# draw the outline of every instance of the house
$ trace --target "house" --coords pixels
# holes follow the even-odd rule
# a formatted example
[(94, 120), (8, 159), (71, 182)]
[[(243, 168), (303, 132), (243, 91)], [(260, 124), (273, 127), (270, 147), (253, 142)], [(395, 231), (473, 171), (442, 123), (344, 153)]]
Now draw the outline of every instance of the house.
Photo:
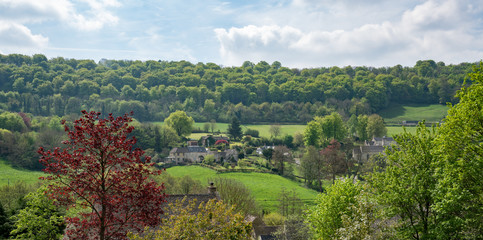
[(228, 142), (229, 142), (230, 139), (227, 137), (221, 136), (223, 135), (217, 136), (212, 135), (208, 135), (206, 136), (202, 136), (200, 142), (201, 146), (205, 147), (209, 147), (213, 146), (216, 142), (220, 140), (224, 140)]
[(354, 148), (352, 152), (353, 159), (357, 162), (366, 162), (374, 155), (381, 154), (379, 153), (384, 153), (385, 148), (390, 146), (396, 143), (393, 138), (384, 136), (385, 137), (379, 138), (373, 137), (373, 139), (368, 141), (366, 140), (364, 144), (365, 145), (359, 146)]
[(198, 146), (189, 146), (189, 145), (186, 147), (178, 147), (174, 148), (171, 150), (167, 159), (168, 162), (172, 162), (177, 164), (182, 163), (198, 163), (203, 161), (205, 156), (209, 153), (208, 152), (206, 148)]
[(234, 149), (227, 149), (223, 151), (211, 151), (208, 153), (214, 155), (215, 162), (220, 163), (222, 163), (226, 161), (238, 161), (238, 151)]

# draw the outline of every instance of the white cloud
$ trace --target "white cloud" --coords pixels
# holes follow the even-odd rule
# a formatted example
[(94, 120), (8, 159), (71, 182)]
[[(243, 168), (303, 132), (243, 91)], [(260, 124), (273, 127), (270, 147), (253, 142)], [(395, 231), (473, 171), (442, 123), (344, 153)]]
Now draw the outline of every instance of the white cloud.
[[(119, 19), (108, 9), (112, 7), (119, 7), (120, 3), (115, 0), (83, 0), (74, 4), (68, 0), (37, 0), (33, 1), (29, 0), (2, 0), (0, 3), (0, 20), (11, 21), (22, 24), (37, 23), (47, 21), (57, 21), (62, 22), (81, 30), (96, 30), (100, 29), (106, 25), (113, 25), (117, 23)], [(79, 12), (77, 8), (82, 7), (82, 4), (87, 5), (88, 9), (83, 12)]]
[(0, 44), (2, 52), (7, 53), (19, 53), (30, 54), (37, 53), (41, 50), (45, 48), (48, 42), (48, 38), (41, 35), (32, 34), (32, 32), (26, 27), (20, 24), (3, 21), (0, 21)]
[[(261, 60), (272, 61), (278, 60), (287, 65), (296, 67), (346, 65), (360, 65), (385, 66), (398, 64), (411, 65), (418, 59), (431, 59), (453, 63), (461, 61), (478, 61), (483, 55), (483, 34), (475, 30), (475, 15), (481, 21), (482, 10), (474, 7), (467, 1), (458, 1), (454, 0), (442, 1), (429, 0), (406, 11), (400, 13), (399, 18), (391, 21), (382, 21), (378, 23), (361, 24), (353, 28), (344, 27), (342, 23), (338, 29), (325, 29), (323, 24), (317, 28), (314, 23), (311, 27), (296, 25), (249, 25), (244, 27), (225, 29), (214, 29), (220, 45), (220, 53), (224, 62), (229, 65), (240, 65), (243, 61), (248, 60), (256, 62)], [(292, 3), (301, 8), (306, 8), (313, 2), (305, 0), (297, 0)], [(355, 22), (365, 22), (357, 19), (350, 19)], [(322, 3), (318, 8), (324, 8)]]

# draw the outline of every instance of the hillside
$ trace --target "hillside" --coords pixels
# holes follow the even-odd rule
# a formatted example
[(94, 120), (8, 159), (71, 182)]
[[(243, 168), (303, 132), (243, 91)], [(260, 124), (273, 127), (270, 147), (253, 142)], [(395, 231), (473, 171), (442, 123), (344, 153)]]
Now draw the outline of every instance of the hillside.
[(295, 190), (298, 197), (302, 200), (304, 204), (312, 205), (318, 193), (316, 191), (302, 187), (299, 183), (289, 180), (278, 175), (263, 173), (217, 173), (216, 171), (206, 168), (198, 166), (175, 166), (167, 169), (167, 173), (177, 177), (188, 175), (195, 179), (207, 184), (210, 178), (222, 177), (236, 179), (244, 183), (251, 191), (257, 203), (263, 209), (270, 211), (276, 211), (277, 209), (279, 194), (284, 187), (287, 191)]
[(22, 181), (28, 184), (32, 184), (37, 182), (41, 176), (45, 176), (45, 174), (39, 171), (33, 171), (21, 169), (17, 169), (13, 168), (2, 159), (0, 159), (0, 186), (1, 186), (14, 183), (18, 181)]

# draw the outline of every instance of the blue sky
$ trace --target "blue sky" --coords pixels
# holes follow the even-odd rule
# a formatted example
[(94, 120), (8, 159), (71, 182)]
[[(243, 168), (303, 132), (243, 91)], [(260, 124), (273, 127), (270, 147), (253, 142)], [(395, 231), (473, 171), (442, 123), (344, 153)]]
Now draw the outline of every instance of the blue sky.
[(226, 66), (238, 66), (247, 60), (256, 63), (263, 60), (268, 62), (279, 61), (285, 66), (293, 67), (364, 66), (392, 66), (398, 64), (412, 67), (417, 60), (431, 59), (447, 63), (474, 62), (483, 60), (483, 0), (412, 0), (398, 1), (376, 0), (300, 0), (266, 1), (168, 0), (0, 0), (0, 53), (44, 54), (49, 58), (58, 57), (99, 60), (103, 58), (110, 59), (153, 60), (187, 60), (193, 62), (212, 62)]

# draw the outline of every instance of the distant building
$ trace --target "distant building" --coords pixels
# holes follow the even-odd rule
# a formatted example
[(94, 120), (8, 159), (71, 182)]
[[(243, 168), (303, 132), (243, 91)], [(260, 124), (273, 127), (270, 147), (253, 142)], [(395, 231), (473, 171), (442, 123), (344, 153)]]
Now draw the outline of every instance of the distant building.
[(385, 148), (391, 146), (392, 144), (396, 144), (396, 143), (393, 138), (383, 136), (385, 137), (379, 138), (373, 137), (373, 139), (369, 141), (365, 141), (364, 145), (360, 146), (354, 148), (352, 153), (353, 157), (353, 159), (357, 161), (358, 162), (366, 162), (374, 155), (381, 154), (379, 153), (384, 153)]
[(230, 139), (227, 137), (220, 135), (221, 136), (208, 135), (206, 136), (202, 136), (200, 142), (201, 146), (206, 147), (210, 147), (214, 146), (215, 143), (220, 140), (224, 140), (228, 142), (229, 142)]
[(167, 161), (170, 162), (178, 164), (183, 163), (198, 163), (203, 161), (205, 156), (209, 153), (208, 152), (206, 148), (198, 146), (189, 146), (187, 147), (179, 147), (173, 148), (170, 152), (169, 156), (167, 157)]

